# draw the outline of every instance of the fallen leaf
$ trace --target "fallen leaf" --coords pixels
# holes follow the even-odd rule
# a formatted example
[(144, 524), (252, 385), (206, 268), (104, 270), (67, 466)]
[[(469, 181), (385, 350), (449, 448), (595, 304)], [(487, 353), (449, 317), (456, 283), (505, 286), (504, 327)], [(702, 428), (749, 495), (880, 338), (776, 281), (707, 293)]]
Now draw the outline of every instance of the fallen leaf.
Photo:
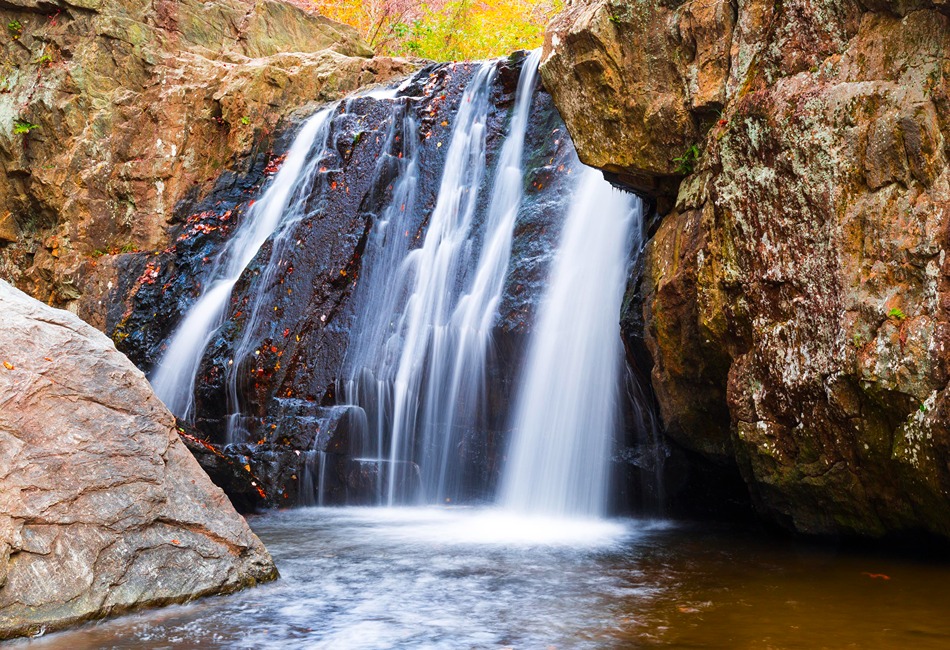
[(863, 575), (865, 575), (872, 579), (890, 580), (890, 576), (883, 574), (871, 573), (867, 572), (863, 572)]
[(9, 362), (8, 361), (4, 361), (3, 363), (4, 367), (8, 370), (14, 370), (15, 366)]

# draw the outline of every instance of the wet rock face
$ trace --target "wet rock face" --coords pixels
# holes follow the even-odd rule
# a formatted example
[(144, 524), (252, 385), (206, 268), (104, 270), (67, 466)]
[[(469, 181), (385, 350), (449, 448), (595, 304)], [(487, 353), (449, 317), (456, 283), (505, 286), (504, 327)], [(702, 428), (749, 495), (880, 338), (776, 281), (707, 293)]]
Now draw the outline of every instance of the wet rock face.
[(124, 0), (8, 0), (0, 8), (3, 85), (0, 94), (0, 159), (6, 172), (0, 180), (0, 274), (40, 300), (72, 310), (100, 329), (105, 329), (108, 291), (125, 279), (129, 252), (162, 250), (169, 245), (168, 232), (177, 215), (192, 214), (179, 204), (193, 205), (212, 190), (224, 169), (242, 175), (257, 168), (274, 145), (274, 135), (292, 112), (336, 98), (363, 85), (408, 73), (414, 67), (401, 60), (375, 58), (353, 30), (279, 0), (165, 0), (147, 3)]
[[(353, 298), (356, 285), (362, 280), (368, 234), (390, 202), (399, 170), (396, 151), (389, 150), (389, 129), (395, 124), (395, 143), (412, 138), (420, 158), (416, 220), (407, 233), (420, 246), (437, 197), (456, 114), (465, 87), (476, 71), (477, 63), (435, 66), (420, 73), (394, 100), (359, 97), (342, 102), (331, 117), (330, 148), (309, 191), (307, 215), (282, 234), (275, 254), (275, 238), (265, 244), (235, 286), (225, 321), (209, 345), (198, 373), (195, 423), (185, 426), (187, 443), (214, 479), (241, 509), (312, 502), (314, 487), (321, 475), (325, 503), (373, 503), (377, 498), (379, 466), (357, 460), (363, 455), (352, 410), (338, 405), (338, 388), (353, 325), (363, 316)], [(525, 155), (531, 174), (525, 181), (525, 196), (515, 229), (513, 252), (495, 334), (495, 363), (489, 365), (490, 411), (461, 436), (459, 465), (470, 473), (463, 481), (472, 497), (489, 492), (499, 472), (511, 395), (526, 332), (530, 327), (570, 194), (567, 189), (577, 172), (572, 144), (547, 92), (536, 92), (531, 127), (526, 136)], [(174, 327), (199, 294), (214, 255), (248, 213), (248, 208), (281, 164), (281, 157), (261, 158), (248, 175), (225, 174), (205, 200), (193, 206), (172, 235), (174, 244), (157, 255), (123, 255), (125, 281), (113, 291), (107, 326), (120, 349), (147, 372), (159, 361)], [(488, 197), (500, 148), (509, 122), (523, 56), (498, 64), (488, 122), (488, 161), (480, 196)], [(229, 414), (235, 411), (227, 380), (233, 371), (239, 396), (241, 443), (224, 448)], [(414, 115), (418, 129), (405, 133), (403, 116)], [(278, 138), (285, 151), (296, 130), (291, 127)], [(488, 198), (480, 203), (475, 221), (484, 219)], [(412, 483), (416, 468), (406, 466), (404, 480)]]
[[(924, 2), (704, 3), (735, 7), (732, 22), (715, 28), (728, 45), (723, 59), (698, 36), (663, 54), (658, 65), (676, 68), (679, 82), (662, 89), (665, 100), (687, 108), (698, 130), (690, 131), (699, 153), (647, 250), (642, 286), (645, 341), (654, 362), (653, 383), (668, 434), (686, 447), (724, 463), (737, 462), (760, 511), (788, 528), (809, 533), (877, 535), (918, 529), (950, 536), (950, 413), (948, 406), (947, 240), (950, 217), (948, 66), (950, 26), (946, 3)], [(696, 25), (684, 3), (635, 2), (638, 19), (621, 17), (614, 32), (596, 31), (584, 20), (558, 22), (545, 75), (563, 64), (616, 47), (626, 33), (642, 39)], [(619, 113), (628, 139), (592, 153), (604, 140), (577, 140), (581, 157), (598, 155), (603, 168), (645, 170), (661, 181), (670, 171), (658, 161), (629, 163), (630, 157), (661, 137), (684, 132), (673, 119), (664, 123), (659, 136), (629, 109)], [(696, 107), (713, 93), (723, 110), (710, 125), (701, 121)], [(633, 65), (620, 64), (618, 78), (628, 85), (649, 62), (645, 53)], [(704, 71), (722, 82), (716, 93), (702, 92)], [(611, 4), (585, 4), (585, 16), (610, 12)], [(560, 107), (572, 92), (565, 83), (552, 91)], [(572, 133), (583, 127), (564, 111)]]
[(45, 306), (0, 280), (0, 347), (3, 357), (0, 378), (0, 638), (30, 634), (140, 607), (184, 601), (207, 594), (227, 592), (277, 577), (269, 554), (219, 489), (214, 486), (179, 439), (174, 419), (152, 392), (144, 376), (102, 334), (69, 313)]

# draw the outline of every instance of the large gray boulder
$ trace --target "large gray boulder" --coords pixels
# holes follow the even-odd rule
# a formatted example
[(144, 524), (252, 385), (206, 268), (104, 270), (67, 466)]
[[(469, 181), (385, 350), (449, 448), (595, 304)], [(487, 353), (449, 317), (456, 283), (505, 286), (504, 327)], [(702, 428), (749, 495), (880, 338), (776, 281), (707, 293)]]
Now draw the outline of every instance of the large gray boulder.
[(214, 486), (178, 438), (173, 417), (153, 393), (144, 375), (116, 349), (109, 339), (68, 312), (47, 307), (0, 280), (0, 639), (43, 631), (139, 607), (184, 601), (203, 595), (233, 591), (278, 576), (268, 552), (219, 489)]

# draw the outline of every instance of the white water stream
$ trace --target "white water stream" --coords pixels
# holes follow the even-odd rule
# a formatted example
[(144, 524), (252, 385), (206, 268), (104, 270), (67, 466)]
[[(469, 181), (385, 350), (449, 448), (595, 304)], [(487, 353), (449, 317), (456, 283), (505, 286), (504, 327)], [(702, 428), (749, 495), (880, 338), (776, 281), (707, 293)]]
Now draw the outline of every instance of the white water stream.
[(282, 225), (299, 216), (303, 201), (291, 201), (298, 194), (309, 189), (317, 170), (318, 157), (313, 154), (315, 143), (322, 149), (325, 145), (329, 119), (339, 105), (334, 104), (319, 111), (304, 124), (294, 141), (282, 166), (259, 201), (254, 204), (241, 226), (214, 260), (202, 294), (189, 310), (173, 335), (151, 378), (152, 388), (173, 414), (187, 420), (193, 415), (195, 381), (204, 352), (224, 319), (233, 288), (262, 246)]
[(483, 63), (464, 93), (455, 123), (436, 204), (421, 247), (406, 252), (406, 245), (390, 241), (408, 236), (406, 204), (413, 205), (417, 177), (411, 161), (396, 193), (398, 198), (374, 231), (375, 256), (366, 258), (367, 275), (361, 299), (364, 320), (354, 329), (347, 365), (346, 399), (365, 410), (378, 455), (386, 464), (385, 502), (392, 505), (408, 498), (398, 470), (413, 459), (419, 464), (423, 501), (453, 500), (458, 492), (459, 469), (454, 455), (461, 431), (477, 417), (485, 398), (485, 361), (509, 263), (512, 234), (523, 192), (522, 158), (540, 54), (534, 51), (524, 63), (511, 122), (499, 159), (484, 221), (475, 222), (486, 165), (486, 126), (496, 62)]
[(499, 501), (505, 508), (526, 513), (558, 516), (595, 517), (605, 515), (610, 451), (617, 428), (619, 376), (622, 360), (619, 315), (631, 248), (631, 231), (640, 237), (640, 200), (612, 188), (597, 170), (587, 169), (583, 174), (570, 209), (532, 337), (513, 419), (513, 433)]

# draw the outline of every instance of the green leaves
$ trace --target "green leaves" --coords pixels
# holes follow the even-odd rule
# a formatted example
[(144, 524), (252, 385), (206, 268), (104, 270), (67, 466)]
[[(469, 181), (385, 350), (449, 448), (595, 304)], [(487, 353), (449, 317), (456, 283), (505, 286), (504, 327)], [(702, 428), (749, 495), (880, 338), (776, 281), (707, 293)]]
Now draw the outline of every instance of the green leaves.
[(681, 175), (689, 175), (694, 171), (695, 165), (701, 153), (698, 145), (693, 144), (686, 150), (682, 156), (672, 159), (677, 165), (675, 172)]
[(22, 118), (15, 118), (14, 123), (13, 134), (29, 134), (33, 130), (39, 128), (39, 125), (30, 122)]

